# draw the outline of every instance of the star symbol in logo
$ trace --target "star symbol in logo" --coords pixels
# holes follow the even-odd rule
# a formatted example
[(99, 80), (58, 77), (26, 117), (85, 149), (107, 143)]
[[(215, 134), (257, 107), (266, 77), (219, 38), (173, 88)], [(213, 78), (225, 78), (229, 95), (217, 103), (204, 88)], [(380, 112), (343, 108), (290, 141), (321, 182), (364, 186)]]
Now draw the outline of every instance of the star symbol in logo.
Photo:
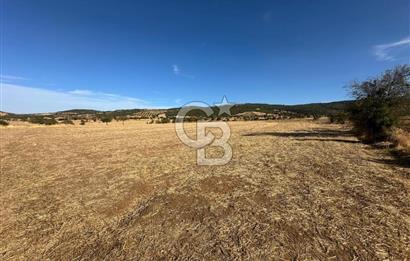
[(218, 116), (219, 116), (225, 113), (226, 114), (230, 116), (231, 114), (230, 109), (236, 104), (230, 103), (229, 103), (226, 97), (227, 96), (223, 96), (221, 103), (217, 104), (216, 102), (215, 105), (216, 106), (219, 108), (219, 112)]

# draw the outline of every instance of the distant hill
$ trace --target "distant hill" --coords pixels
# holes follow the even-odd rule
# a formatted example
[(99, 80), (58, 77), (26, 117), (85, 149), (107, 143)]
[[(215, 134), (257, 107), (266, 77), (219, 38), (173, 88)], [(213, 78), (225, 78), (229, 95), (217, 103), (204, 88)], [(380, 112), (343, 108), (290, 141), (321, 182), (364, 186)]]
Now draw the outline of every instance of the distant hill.
[[(321, 103), (317, 103), (297, 105), (280, 105), (257, 103), (253, 103), (237, 104), (233, 106), (230, 110), (232, 115), (235, 115), (241, 113), (253, 111), (257, 111), (267, 113), (290, 112), (298, 116), (325, 115), (323, 116), (337, 113), (345, 111), (348, 107), (354, 101), (337, 101), (339, 102)], [(167, 110), (167, 115), (171, 116), (175, 116), (178, 112), (179, 108), (173, 108)], [(198, 111), (190, 114), (190, 115), (195, 116), (203, 116), (203, 112)], [(211, 107), (215, 112), (213, 116), (217, 115), (219, 111), (217, 107)]]
[(73, 110), (68, 110), (56, 112), (55, 114), (95, 114), (100, 112), (100, 111), (88, 109), (71, 109)]
[(71, 109), (73, 110), (68, 110), (56, 112), (55, 114), (58, 115), (86, 115), (84, 114), (93, 115), (100, 115), (102, 114), (114, 116), (122, 116), (131, 115), (138, 112), (142, 111), (144, 109), (126, 109), (110, 111), (102, 111), (86, 109)]
[(247, 111), (259, 111), (267, 113), (272, 113), (278, 110), (280, 110), (292, 112), (305, 115), (311, 115), (315, 114), (322, 115), (327, 115), (340, 112), (346, 110), (351, 103), (352, 105), (352, 101), (337, 101), (339, 102), (321, 103), (317, 103), (297, 105), (281, 105), (261, 104), (257, 104), (251, 103), (235, 105), (231, 111), (234, 115), (235, 114)]
[[(166, 115), (165, 117), (172, 120), (177, 114), (180, 108), (171, 108), (169, 109), (129, 109), (109, 111), (101, 111), (89, 109), (76, 109), (61, 111), (53, 113), (19, 114), (0, 112), (0, 119), (5, 120), (15, 120), (55, 124), (60, 123), (69, 123), (74, 120), (89, 121), (94, 121), (101, 120), (108, 118), (120, 120), (133, 119), (145, 119), (161, 117), (160, 114)], [(284, 105), (274, 104), (254, 103), (236, 104), (230, 108), (231, 116), (244, 118), (242, 116), (249, 114), (256, 115), (263, 114), (268, 115), (264, 118), (296, 118), (326, 116), (338, 114), (347, 110), (354, 101), (336, 101), (338, 102), (304, 104), (296, 105)], [(194, 120), (199, 118), (203, 118), (221, 119), (229, 115), (219, 115), (219, 108), (213, 105), (212, 109), (214, 113), (208, 117), (200, 110), (193, 110), (189, 112), (187, 116), (191, 116), (190, 120)], [(410, 101), (399, 108), (399, 114), (403, 116), (410, 116)]]
[[(233, 115), (246, 112), (255, 111), (267, 113), (291, 113), (295, 116), (299, 116), (301, 117), (315, 115), (328, 115), (344, 111), (353, 101), (337, 101), (339, 102), (305, 104), (297, 105), (281, 105), (257, 103), (236, 104), (231, 109), (231, 114)], [(166, 111), (167, 116), (174, 117), (180, 108), (171, 108), (166, 110), (148, 109), (129, 109), (109, 111), (102, 111), (87, 109), (76, 109), (54, 112), (56, 113), (28, 114), (16, 114), (1, 112), (0, 117), (9, 119), (14, 118), (24, 120), (31, 117), (39, 117), (44, 116), (53, 117), (70, 117), (73, 119), (80, 119), (84, 117), (97, 117), (108, 116), (112, 117), (131, 116), (141, 112), (147, 112), (147, 116), (151, 110), (154, 114), (159, 111)], [(189, 114), (193, 116), (203, 116), (202, 111), (194, 111)], [(218, 116), (218, 107), (212, 107), (215, 113), (212, 117)]]
[[(273, 104), (255, 103), (235, 104), (230, 110), (232, 115), (248, 112), (258, 112), (270, 114), (278, 114), (286, 116), (294, 117), (327, 116), (346, 111), (348, 108), (354, 101), (335, 101), (337, 102), (304, 104), (296, 105), (285, 105)], [(97, 119), (107, 117), (118, 118), (145, 118), (140, 115), (156, 115), (165, 111), (167, 117), (175, 117), (180, 108), (171, 108), (169, 109), (129, 109), (109, 111), (102, 111), (87, 109), (76, 109), (61, 111), (53, 113), (19, 114), (0, 112), (0, 118), (7, 120), (13, 119), (28, 120), (34, 117), (64, 118), (73, 120), (88, 119)], [(410, 102), (400, 107), (400, 115), (406, 116), (410, 116)], [(199, 110), (193, 110), (188, 115), (192, 116), (205, 117), (205, 114)], [(215, 113), (209, 117), (215, 118), (219, 118), (219, 108), (214, 106), (212, 108)]]

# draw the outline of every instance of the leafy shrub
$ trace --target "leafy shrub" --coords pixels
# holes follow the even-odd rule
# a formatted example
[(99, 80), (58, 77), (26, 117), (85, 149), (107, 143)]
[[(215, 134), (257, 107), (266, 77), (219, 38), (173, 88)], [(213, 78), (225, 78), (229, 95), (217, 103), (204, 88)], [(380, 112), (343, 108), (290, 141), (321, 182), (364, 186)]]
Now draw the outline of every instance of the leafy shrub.
[(0, 126), (8, 126), (9, 124), (6, 120), (0, 119)]
[(31, 117), (29, 120), (29, 122), (36, 124), (51, 125), (58, 124), (58, 123), (54, 118), (42, 117)]
[(362, 82), (355, 82), (350, 86), (352, 94), (357, 100), (350, 108), (350, 118), (354, 125), (356, 133), (362, 141), (370, 143), (387, 140), (391, 134), (392, 129), (398, 122), (398, 108), (409, 100), (410, 88), (410, 67), (406, 65), (402, 66), (398, 66), (392, 70), (388, 70), (381, 76)]
[(391, 108), (382, 102), (369, 99), (365, 99), (367, 100), (357, 102), (351, 109), (351, 119), (354, 125), (356, 134), (362, 141), (370, 143), (375, 142), (387, 140), (391, 133), (390, 131), (397, 123), (397, 118), (392, 112)]
[(104, 124), (105, 122), (108, 126), (108, 123), (112, 121), (112, 117), (108, 116), (104, 116), (100, 119)]
[(74, 122), (72, 120), (68, 119), (64, 119), (61, 123), (66, 124), (74, 125)]
[(81, 119), (80, 124), (81, 125), (85, 125), (86, 121), (83, 119)]
[(345, 124), (348, 119), (348, 114), (344, 113), (335, 113), (337, 114), (333, 114), (329, 115), (329, 119), (330, 123)]

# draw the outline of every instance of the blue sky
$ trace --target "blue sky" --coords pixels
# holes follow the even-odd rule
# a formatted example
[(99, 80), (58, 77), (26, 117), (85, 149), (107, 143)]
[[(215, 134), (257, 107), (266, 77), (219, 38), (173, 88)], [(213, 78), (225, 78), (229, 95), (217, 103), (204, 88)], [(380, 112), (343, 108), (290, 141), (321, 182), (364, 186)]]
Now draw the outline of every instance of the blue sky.
[(410, 63), (410, 0), (318, 1), (204, 1), (87, 1), (1, 0), (1, 83), (1, 110), (13, 112), (42, 112), (78, 108), (88, 108), (105, 110), (127, 108), (175, 107), (191, 101), (218, 102), (224, 94), (232, 103), (257, 102), (281, 104), (293, 104), (334, 101), (349, 98), (344, 86), (353, 80), (365, 79), (397, 64)]

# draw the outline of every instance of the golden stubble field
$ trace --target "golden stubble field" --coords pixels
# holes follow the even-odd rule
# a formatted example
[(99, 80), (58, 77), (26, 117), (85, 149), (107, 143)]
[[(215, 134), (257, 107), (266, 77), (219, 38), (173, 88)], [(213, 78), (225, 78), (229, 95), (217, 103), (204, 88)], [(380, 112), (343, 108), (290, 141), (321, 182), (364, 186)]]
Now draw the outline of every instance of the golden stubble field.
[[(410, 257), (410, 170), (393, 162), (386, 152), (357, 142), (346, 127), (303, 120), (293, 121), (230, 122), (232, 133), (230, 141), (234, 154), (232, 161), (224, 166), (196, 166), (194, 150), (180, 143), (171, 124), (147, 124), (138, 121), (114, 122), (109, 125), (94, 123), (83, 126), (10, 126), (1, 128), (1, 203), (0, 256), (1, 260), (30, 259), (70, 260), (91, 259), (131, 259), (136, 260), (157, 259), (249, 259), (253, 260), (280, 259), (319, 259), (334, 258), (340, 260), (402, 260)], [(195, 125), (190, 124), (187, 128), (193, 132)]]

